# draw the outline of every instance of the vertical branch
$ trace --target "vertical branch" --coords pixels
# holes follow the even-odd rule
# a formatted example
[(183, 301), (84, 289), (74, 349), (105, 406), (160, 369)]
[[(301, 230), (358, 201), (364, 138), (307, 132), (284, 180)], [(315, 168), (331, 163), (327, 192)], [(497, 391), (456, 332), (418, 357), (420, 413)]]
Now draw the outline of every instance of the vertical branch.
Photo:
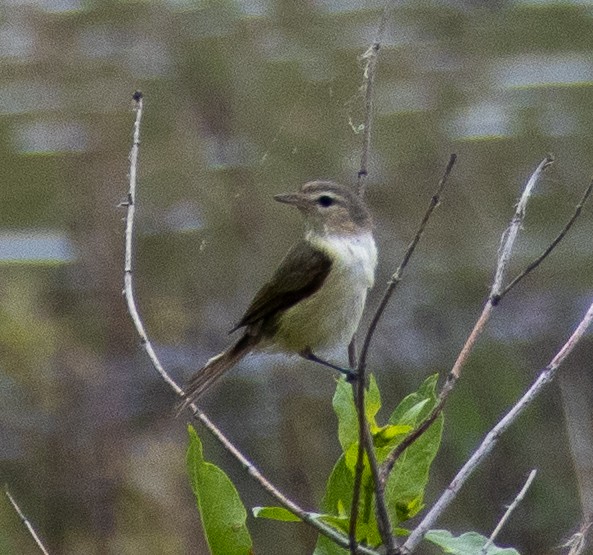
[[(359, 434), (357, 460), (355, 468), (354, 484), (349, 527), (349, 537), (351, 554), (356, 550), (356, 533), (359, 504), (364, 466), (364, 454), (366, 450), (374, 481), (377, 512), (377, 521), (382, 540), (387, 550), (387, 555), (393, 555), (396, 547), (391, 524), (385, 503), (384, 494), (379, 485), (379, 467), (374, 450), (372, 438), (366, 419), (364, 407), (365, 403), (364, 398), (366, 381), (364, 364), (357, 364), (358, 380), (353, 385), (353, 393), (357, 409)], [(357, 175), (357, 192), (359, 196), (364, 197), (368, 172), (368, 159), (370, 150), (373, 110), (373, 101), (374, 83), (377, 69), (378, 57), (390, 12), (392, 0), (386, 0), (374, 41), (363, 55), (361, 60), (365, 61), (362, 90), (364, 94), (364, 118), (360, 165)], [(350, 366), (354, 366), (356, 362), (355, 349), (355, 342), (354, 337), (349, 347)]]
[(154, 367), (162, 378), (177, 395), (182, 396), (183, 391), (172, 379), (161, 364), (149, 340), (138, 311), (134, 295), (132, 269), (133, 232), (136, 204), (137, 169), (140, 141), (140, 127), (143, 110), (143, 96), (140, 91), (136, 91), (133, 96), (135, 103), (136, 116), (134, 124), (132, 149), (130, 153), (129, 188), (127, 199), (122, 205), (127, 206), (125, 237), (124, 295), (130, 315), (140, 339), (142, 345)]
[[(372, 439), (364, 413), (364, 398), (366, 378), (366, 367), (368, 354), (374, 334), (385, 310), (403, 276), (405, 270), (419, 242), (423, 235), (427, 224), (434, 211), (440, 202), (442, 194), (457, 158), (455, 154), (451, 154), (448, 163), (417, 230), (403, 257), (402, 261), (389, 281), (386, 289), (377, 309), (374, 314), (364, 339), (360, 357), (357, 365), (358, 381), (353, 385), (359, 425), (359, 445), (365, 442), (367, 453), (373, 452), (369, 461), (374, 480), (379, 528), (382, 533), (382, 539), (391, 538), (390, 543), (394, 550), (393, 536), (386, 506), (384, 493), (387, 474), (378, 464), (373, 450)], [(359, 447), (354, 483), (353, 502), (358, 501), (363, 467), (363, 454)], [(351, 513), (350, 528), (351, 541), (355, 530), (358, 506), (353, 504)], [(351, 357), (350, 364), (354, 362)]]
[(374, 85), (377, 68), (379, 51), (382, 45), (383, 38), (394, 0), (387, 0), (384, 6), (381, 18), (376, 32), (375, 39), (361, 58), (365, 62), (363, 74), (363, 83), (361, 87), (361, 91), (364, 95), (364, 113), (363, 130), (360, 165), (357, 175), (357, 193), (363, 198), (366, 188), (366, 178), (368, 174), (368, 162), (371, 140), (373, 109), (373, 101)]
[(40, 550), (44, 555), (49, 555), (49, 553), (43, 544), (30, 521), (22, 511), (13, 497), (7, 488), (5, 488), (5, 493), (10, 502), (17, 513), (19, 517), (29, 532), (31, 536)]
[(527, 204), (543, 171), (549, 167), (555, 161), (549, 154), (538, 166), (529, 179), (525, 187), (518, 203), (511, 223), (503, 235), (501, 241), (494, 281), (491, 290), (491, 296), (495, 305), (500, 299), (500, 295), (503, 289), (503, 284), (508, 265), (518, 233), (524, 220), (526, 211)]

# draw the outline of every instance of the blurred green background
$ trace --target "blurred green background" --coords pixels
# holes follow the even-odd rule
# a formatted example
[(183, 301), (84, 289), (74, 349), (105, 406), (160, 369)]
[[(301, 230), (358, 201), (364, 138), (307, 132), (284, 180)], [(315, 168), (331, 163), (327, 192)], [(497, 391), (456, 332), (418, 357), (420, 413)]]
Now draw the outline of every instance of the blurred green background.
[[(3, 0), (0, 18), (0, 473), (54, 554), (166, 554), (207, 553), (184, 468), (186, 434), (183, 418), (174, 419), (174, 399), (140, 351), (122, 300), (123, 215), (133, 117), (131, 95), (137, 88), (145, 93), (135, 267), (138, 300), (149, 333), (165, 365), (181, 381), (230, 342), (226, 334), (302, 228), (298, 216), (270, 198), (317, 177), (355, 183), (362, 137), (353, 131), (362, 121), (360, 56), (374, 37), (383, 2), (372, 0), (165, 0), (161, 1)], [(413, 233), (452, 151), (459, 156), (448, 191), (376, 336), (369, 363), (382, 390), (386, 412), (433, 372), (447, 373), (481, 309), (492, 277), (499, 240), (524, 181), (549, 151), (557, 157), (531, 202), (512, 266), (514, 273), (541, 251), (565, 224), (593, 172), (593, 1), (500, 0), (398, 1), (388, 25), (377, 76), (368, 199), (376, 218), (380, 260), (376, 286), (367, 303), (371, 312)], [(556, 553), (587, 511), (593, 510), (593, 343), (589, 337), (562, 370), (562, 379), (550, 387), (502, 440), (438, 524), (457, 533), (473, 529), (488, 535), (532, 468), (540, 471), (527, 497), (498, 540), (529, 554)], [(547, 261), (501, 304), (472, 356), (448, 406), (443, 447), (435, 463), (426, 503), (431, 503), (484, 436), (565, 341), (592, 298), (593, 212), (589, 206), (571, 233)], [(331, 402), (336, 376), (318, 367), (274, 356), (248, 359), (203, 400), (203, 408), (279, 487), (308, 509), (317, 507), (339, 448)], [(257, 553), (295, 555), (311, 552), (316, 536), (304, 526), (249, 519)], [(35, 553), (36, 548), (5, 499), (0, 502), (0, 553)], [(204, 433), (206, 456), (228, 470), (248, 507), (271, 502)]]

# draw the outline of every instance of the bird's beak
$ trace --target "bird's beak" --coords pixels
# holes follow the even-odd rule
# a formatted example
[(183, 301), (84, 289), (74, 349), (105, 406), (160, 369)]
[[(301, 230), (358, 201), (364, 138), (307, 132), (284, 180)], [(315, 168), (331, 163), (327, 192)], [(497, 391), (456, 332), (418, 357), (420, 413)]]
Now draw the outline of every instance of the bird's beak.
[(303, 206), (305, 202), (306, 197), (300, 193), (288, 193), (286, 194), (280, 194), (274, 195), (274, 199), (279, 202), (292, 205), (299, 207)]

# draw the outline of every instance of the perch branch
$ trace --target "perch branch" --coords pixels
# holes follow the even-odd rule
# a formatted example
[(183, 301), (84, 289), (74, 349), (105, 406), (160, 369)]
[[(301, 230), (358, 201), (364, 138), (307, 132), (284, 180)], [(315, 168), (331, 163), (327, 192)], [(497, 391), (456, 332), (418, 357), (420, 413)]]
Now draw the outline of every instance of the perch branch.
[[(359, 426), (359, 443), (365, 441), (367, 453), (373, 453), (368, 457), (374, 479), (377, 509), (377, 518), (382, 539), (388, 550), (388, 554), (394, 552), (396, 547), (384, 497), (385, 485), (382, 470), (378, 465), (372, 444), (372, 439), (365, 416), (364, 407), (364, 400), (366, 377), (366, 367), (368, 354), (373, 337), (380, 320), (402, 277), (405, 270), (425, 230), (427, 224), (432, 214), (440, 202), (441, 196), (456, 160), (456, 155), (452, 154), (437, 188), (423, 217), (416, 233), (405, 253), (402, 261), (390, 279), (377, 309), (374, 314), (365, 337), (357, 367), (358, 380), (353, 386), (355, 393)], [(355, 530), (358, 506), (353, 502), (359, 499), (363, 467), (363, 451), (359, 449), (355, 474), (354, 491), (350, 525), (350, 535), (351, 541)]]
[[(374, 449), (372, 438), (365, 415), (364, 407), (365, 383), (365, 367), (358, 364), (358, 381), (353, 386), (353, 393), (357, 407), (359, 435), (359, 445), (355, 470), (352, 502), (349, 529), (350, 549), (352, 554), (356, 546), (356, 532), (363, 471), (364, 467), (364, 453), (366, 449), (375, 486), (376, 509), (378, 526), (382, 540), (387, 550), (387, 555), (394, 555), (396, 546), (391, 524), (384, 497), (384, 493), (379, 482), (379, 466)], [(374, 84), (377, 68), (379, 51), (393, 4), (392, 0), (387, 0), (384, 5), (380, 21), (376, 32), (375, 39), (361, 58), (364, 62), (363, 83), (361, 89), (364, 95), (364, 117), (360, 164), (357, 176), (357, 193), (363, 198), (366, 187), (366, 178), (368, 174), (368, 160), (370, 149), (373, 111), (373, 100)], [(350, 363), (352, 367), (356, 359), (354, 355), (355, 343), (353, 338), (349, 348)]]
[(507, 508), (507, 509), (490, 536), (488, 540), (482, 549), (482, 555), (487, 555), (488, 548), (493, 544), (496, 538), (511, 515), (512, 513), (524, 498), (534, 479), (538, 471), (534, 468), (530, 473), (522, 488), (513, 501)]
[(408, 555), (412, 553), (435, 522), (455, 497), (465, 482), (491, 452), (501, 436), (518, 418), (527, 407), (531, 405), (547, 385), (554, 379), (558, 369), (580, 341), (593, 321), (593, 304), (591, 304), (587, 312), (570, 337), (551, 361), (542, 371), (536, 380), (521, 398), (486, 436), (478, 448), (463, 466), (438, 500), (421, 522), (411, 534), (401, 548), (402, 555)]
[[(136, 92), (133, 97), (135, 102), (136, 116), (134, 124), (133, 143), (130, 155), (129, 188), (127, 199), (121, 204), (127, 208), (125, 235), (124, 295), (133, 325), (140, 338), (141, 345), (153, 366), (161, 377), (178, 396), (183, 397), (183, 391), (170, 376), (160, 362), (146, 332), (136, 304), (134, 293), (132, 264), (133, 254), (133, 235), (136, 200), (137, 171), (140, 140), (140, 126), (143, 109), (143, 98), (141, 92)], [(274, 498), (277, 502), (316, 530), (344, 548), (349, 548), (349, 539), (344, 535), (328, 525), (318, 520), (317, 515), (307, 512), (283, 494), (251, 463), (201, 410), (194, 404), (190, 404), (188, 408), (195, 419), (199, 421), (223, 447), (268, 494)], [(357, 546), (355, 553), (365, 555), (379, 555), (377, 551), (361, 546)]]
[(43, 544), (30, 521), (22, 511), (16, 501), (10, 493), (6, 487), (5, 489), (5, 493), (11, 504), (21, 520), (29, 532), (31, 536), (40, 550), (44, 555), (49, 555), (49, 553)]

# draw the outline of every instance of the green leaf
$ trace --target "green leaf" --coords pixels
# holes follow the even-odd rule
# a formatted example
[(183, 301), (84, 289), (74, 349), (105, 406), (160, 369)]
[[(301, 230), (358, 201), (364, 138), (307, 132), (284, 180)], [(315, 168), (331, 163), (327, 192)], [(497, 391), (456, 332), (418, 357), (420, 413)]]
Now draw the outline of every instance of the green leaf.
[[(357, 444), (353, 443), (350, 447), (347, 454), (341, 456), (335, 466), (329, 478), (321, 507), (324, 512), (319, 519), (348, 534), (354, 477), (354, 472)], [(372, 545), (377, 545), (381, 543), (375, 518), (373, 485), (368, 462), (365, 455), (365, 468), (363, 474), (361, 488), (361, 495), (357, 528), (357, 540)], [(322, 536), (319, 536), (315, 555), (327, 555), (344, 554), (348, 552), (334, 545)], [(348, 458), (352, 459), (352, 468), (349, 467)]]
[(239, 497), (238, 492), (228, 477), (220, 468), (204, 460), (202, 444), (193, 426), (188, 426), (189, 444), (187, 455), (188, 472), (200, 515), (209, 549), (212, 555), (252, 555), (252, 541), (246, 526), (247, 512)]
[(267, 507), (254, 507), (252, 510), (254, 517), (259, 518), (263, 518), (280, 521), (287, 522), (299, 522), (302, 520), (300, 518), (292, 513), (288, 510), (282, 507), (269, 506)]
[(319, 535), (315, 548), (313, 555), (348, 555), (349, 551), (341, 547), (336, 544), (330, 539), (323, 535)]
[(393, 425), (389, 424), (378, 429), (373, 437), (375, 447), (384, 447), (389, 446), (394, 443), (394, 440), (400, 436), (404, 435), (411, 431), (413, 427), (409, 425)]
[[(334, 410), (338, 418), (338, 433), (339, 439), (343, 452), (347, 452), (351, 445), (358, 441), (358, 419), (356, 409), (354, 402), (352, 385), (348, 383), (345, 379), (338, 379), (336, 390), (332, 402)], [(379, 428), (376, 423), (376, 416), (381, 407), (380, 393), (375, 378), (371, 375), (369, 379), (369, 388), (365, 395), (365, 413), (370, 426), (371, 433), (375, 433)]]
[(321, 504), (321, 508), (324, 513), (342, 517), (349, 515), (352, 500), (353, 476), (352, 471), (347, 467), (346, 462), (345, 455), (341, 455), (331, 473), (326, 486), (326, 491)]
[[(428, 480), (430, 467), (440, 447), (444, 419), (442, 413), (424, 434), (417, 439), (398, 459), (387, 481), (385, 492), (387, 504), (394, 526), (416, 515), (423, 507), (424, 491)], [(416, 426), (428, 415), (437, 404), (436, 385), (438, 375), (428, 377), (418, 391), (407, 396), (398, 406), (390, 417), (389, 421), (393, 426), (403, 425)], [(390, 448), (378, 449), (378, 459), (382, 462), (390, 450), (405, 437), (401, 436)]]
[(427, 416), (436, 404), (436, 397), (435, 392), (438, 379), (438, 374), (434, 374), (426, 379), (417, 391), (406, 396), (399, 404), (392, 414), (389, 420), (389, 424), (406, 424), (414, 426), (420, 423), (421, 420)]
[[(465, 533), (458, 537), (454, 537), (449, 531), (443, 530), (432, 530), (426, 534), (425, 539), (443, 548), (443, 552), (458, 555), (481, 555), (483, 548), (489, 539), (475, 532)], [(487, 549), (486, 555), (520, 555), (519, 552), (511, 548), (501, 548), (491, 544)]]
[[(353, 475), (351, 471), (346, 464), (345, 455), (341, 455), (333, 469), (328, 480), (324, 497), (322, 500), (321, 507), (325, 514), (323, 520), (335, 527), (344, 531), (343, 524), (348, 521), (352, 499)], [(336, 545), (334, 542), (322, 535), (319, 535), (314, 553), (314, 555), (347, 555), (348, 551)], [(328, 515), (334, 516), (335, 522), (329, 522)]]

